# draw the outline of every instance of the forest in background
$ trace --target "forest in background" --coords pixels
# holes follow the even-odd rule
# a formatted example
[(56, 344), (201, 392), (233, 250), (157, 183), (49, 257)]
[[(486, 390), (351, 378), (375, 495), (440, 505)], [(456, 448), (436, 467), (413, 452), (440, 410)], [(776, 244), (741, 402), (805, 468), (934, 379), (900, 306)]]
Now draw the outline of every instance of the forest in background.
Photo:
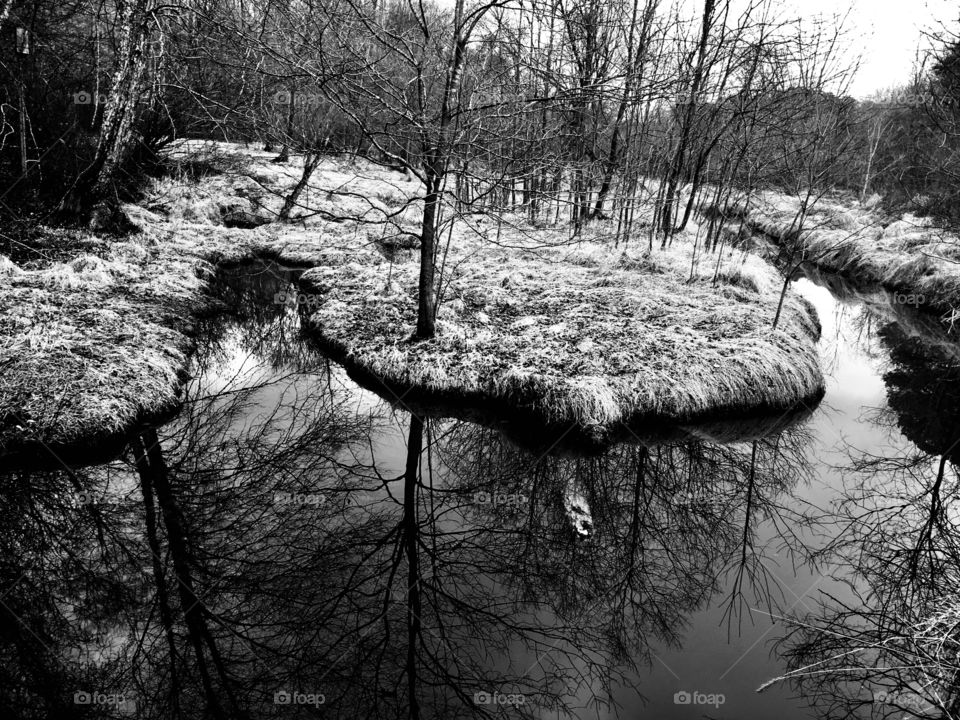
[(954, 219), (960, 212), (955, 180), (960, 92), (960, 41), (943, 36), (938, 54), (914, 83), (860, 102), (845, 95), (855, 69), (842, 51), (852, 42), (837, 20), (803, 21), (786, 17), (774, 2), (707, 0), (684, 11), (661, 0), (424, 3), (347, 0), (249, 0), (56, 2), (7, 0), (0, 10), (0, 152), (5, 215), (56, 208), (74, 213), (135, 192), (137, 175), (157, 171), (158, 153), (178, 137), (265, 143), (284, 156), (353, 153), (407, 170), (425, 182), (428, 209), (433, 195), (451, 191), (468, 206), (523, 207), (531, 216), (583, 222), (617, 213), (630, 224), (630, 200), (648, 181), (657, 180), (658, 229), (667, 234), (686, 223), (695, 199), (732, 188), (848, 193), (864, 201), (877, 192), (889, 206)]

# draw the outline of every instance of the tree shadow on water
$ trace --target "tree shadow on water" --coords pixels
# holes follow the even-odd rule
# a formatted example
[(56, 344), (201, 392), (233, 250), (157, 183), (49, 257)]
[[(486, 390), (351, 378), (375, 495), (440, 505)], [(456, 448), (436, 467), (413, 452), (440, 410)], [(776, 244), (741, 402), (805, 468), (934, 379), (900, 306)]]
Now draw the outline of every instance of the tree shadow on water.
[[(289, 343), (298, 334), (297, 315), (286, 303), (264, 303), (289, 279), (261, 274), (262, 282), (236, 290), (232, 314), (209, 319), (182, 412), (169, 423), (139, 430), (116, 461), (94, 467), (4, 474), (0, 494), (2, 657), (0, 701), (8, 717), (265, 718), (311, 717), (418, 718), (588, 716), (610, 704), (611, 690), (650, 660), (650, 644), (680, 645), (691, 613), (720, 598), (731, 621), (756, 602), (775, 604), (757, 531), (764, 522), (792, 548), (791, 529), (804, 520), (789, 498), (805, 472), (802, 428), (736, 445), (688, 439), (660, 444), (616, 445), (591, 456), (543, 454), (516, 445), (495, 429), (469, 422), (391, 411), (381, 402), (357, 402), (361, 391), (332, 366)], [(235, 358), (256, 358), (253, 374), (235, 369)]]

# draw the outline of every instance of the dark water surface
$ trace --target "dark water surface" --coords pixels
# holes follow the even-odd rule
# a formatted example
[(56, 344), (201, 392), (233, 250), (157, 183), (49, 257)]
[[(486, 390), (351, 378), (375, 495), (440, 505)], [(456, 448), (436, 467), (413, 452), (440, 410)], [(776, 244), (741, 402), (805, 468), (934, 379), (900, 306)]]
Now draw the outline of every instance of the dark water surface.
[[(184, 409), (172, 422), (136, 433), (121, 457), (108, 464), (40, 471), (4, 470), (1, 495), (0, 688), (4, 717), (483, 717), (666, 718), (951, 717), (953, 681), (943, 677), (921, 689), (945, 701), (932, 706), (901, 671), (817, 674), (827, 668), (877, 663), (862, 643), (901, 635), (911, 609), (927, 607), (950, 585), (952, 508), (960, 417), (957, 347), (936, 324), (882, 292), (859, 292), (829, 278), (802, 278), (795, 287), (819, 309), (828, 390), (823, 402), (799, 419), (698, 429), (674, 441), (624, 443), (587, 456), (561, 435), (543, 437), (449, 417), (415, 416), (387, 389), (365, 390), (301, 339), (293, 270), (259, 265), (225, 272), (220, 291), (230, 311), (206, 323)], [(803, 666), (809, 670), (756, 691), (767, 682)], [(807, 625), (831, 628), (826, 635), (804, 631)]]

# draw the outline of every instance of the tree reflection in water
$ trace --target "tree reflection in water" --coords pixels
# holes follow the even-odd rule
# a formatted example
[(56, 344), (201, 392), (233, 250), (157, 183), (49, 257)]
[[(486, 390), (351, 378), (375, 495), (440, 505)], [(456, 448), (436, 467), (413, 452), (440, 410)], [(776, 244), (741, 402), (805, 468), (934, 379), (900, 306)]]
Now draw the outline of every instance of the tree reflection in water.
[[(609, 691), (635, 667), (648, 664), (650, 643), (680, 643), (687, 616), (726, 591), (731, 621), (747, 603), (774, 601), (764, 569), (764, 550), (753, 536), (765, 520), (793, 547), (797, 515), (788, 496), (804, 471), (804, 433), (797, 429), (749, 443), (724, 445), (692, 440), (653, 446), (619, 445), (593, 457), (533, 454), (479, 424), (389, 411), (383, 403), (359, 402), (357, 388), (309, 351), (285, 349), (296, 330), (296, 312), (278, 305), (267, 312), (255, 296), (257, 332), (237, 316), (211, 330), (181, 415), (163, 428), (142, 428), (117, 462), (81, 470), (7, 475), (0, 496), (4, 621), (0, 696), (9, 717), (101, 716), (250, 718), (331, 716), (385, 718), (579, 715), (609, 702)], [(254, 377), (236, 368), (234, 377), (204, 373), (205, 363), (229, 367), (231, 342), (260, 358), (269, 369)], [(75, 703), (77, 691), (124, 697), (125, 704)], [(406, 445), (389, 425), (403, 421)], [(253, 295), (270, 293), (274, 286), (266, 281)]]
[(879, 426), (902, 433), (903, 438), (876, 455), (849, 445), (845, 475), (849, 480), (844, 499), (834, 508), (831, 532), (836, 538), (822, 554), (854, 573), (845, 597), (827, 597), (817, 612), (796, 620), (796, 630), (781, 644), (792, 668), (787, 677), (813, 699), (820, 717), (925, 718), (960, 718), (958, 675), (960, 668), (960, 515), (958, 511), (958, 461), (960, 450), (960, 366), (949, 346), (927, 342), (920, 336), (909, 337), (893, 322), (877, 333), (893, 361), (884, 375), (889, 405), (868, 418)]

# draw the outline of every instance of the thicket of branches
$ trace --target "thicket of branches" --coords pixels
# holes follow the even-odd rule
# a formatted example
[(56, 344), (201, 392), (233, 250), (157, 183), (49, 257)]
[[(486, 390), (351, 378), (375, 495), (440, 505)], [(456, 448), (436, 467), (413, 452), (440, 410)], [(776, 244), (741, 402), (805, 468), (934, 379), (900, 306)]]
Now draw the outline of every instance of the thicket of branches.
[[(848, 41), (839, 18), (799, 22), (773, 0), (756, 0), (734, 7), (729, 0), (704, 0), (686, 9), (658, 0), (455, 0), (451, 3), (372, 0), (119, 0), (59, 3), (37, 0), (0, 7), (0, 156), (5, 214), (42, 206), (78, 218), (135, 194), (139, 175), (160, 168), (159, 150), (178, 137), (264, 143), (282, 161), (302, 154), (303, 174), (279, 218), (289, 218), (323, 155), (354, 154), (404, 171), (421, 182), (419, 337), (432, 336), (441, 230), (452, 217), (472, 213), (522, 212), (532, 224), (568, 223), (574, 236), (589, 222), (607, 218), (616, 240), (636, 238), (665, 247), (700, 206), (720, 207), (769, 187), (802, 198), (843, 191), (864, 198), (879, 191), (893, 203), (943, 215), (953, 215), (958, 43), (945, 37), (938, 62), (910, 88), (882, 102), (857, 102), (845, 94), (854, 69), (845, 58)], [(722, 216), (710, 221), (706, 246), (715, 247), (728, 219)]]
[(682, 184), (734, 179), (749, 184), (789, 182), (793, 165), (786, 154), (797, 149), (798, 137), (817, 129), (816, 114), (844, 112), (848, 102), (830, 92), (842, 92), (846, 73), (836, 63), (837, 30), (823, 26), (802, 27), (780, 18), (772, 2), (757, 1), (735, 14), (727, 2), (708, 0), (689, 18), (658, 0), (454, 3), (450, 5), (339, 0), (157, 3), (153, 0), (57, 3), (41, 0), (13, 5), (1, 28), (3, 151), (8, 182), (27, 169), (21, 188), (87, 184), (79, 190), (88, 195), (107, 174), (116, 185), (119, 164), (135, 148), (154, 150), (177, 135), (260, 141), (299, 152), (356, 152), (406, 167), (426, 180), (453, 172), (460, 199), (469, 204), (524, 203), (533, 217), (561, 214), (579, 223), (623, 209), (615, 202), (649, 178), (662, 178), (663, 228), (682, 223), (683, 211), (670, 210)]
[(957, 38), (941, 38), (940, 55), (914, 84), (860, 103), (844, 96), (851, 69), (838, 61), (843, 35), (837, 22), (797, 23), (769, 0), (757, 0), (734, 11), (726, 0), (704, 0), (689, 17), (661, 0), (562, 0), (426, 3), (344, 0), (203, 0), (161, 4), (154, 0), (103, 0), (99, 2), (33, 0), (0, 6), (0, 143), (4, 190), (15, 200), (41, 190), (59, 204), (70, 189), (73, 210), (130, 186), (127, 163), (138, 164), (176, 136), (266, 141), (280, 152), (355, 152), (407, 168), (424, 179), (452, 174), (457, 196), (468, 205), (523, 205), (533, 218), (561, 217), (578, 223), (613, 214), (629, 225), (633, 198), (649, 179), (657, 179), (659, 230), (668, 233), (689, 218), (679, 190), (718, 184), (788, 187), (797, 180), (796, 156), (811, 151), (843, 156), (819, 182), (863, 195), (876, 190), (900, 203), (926, 194), (920, 205), (953, 205), (955, 136), (960, 91)]

